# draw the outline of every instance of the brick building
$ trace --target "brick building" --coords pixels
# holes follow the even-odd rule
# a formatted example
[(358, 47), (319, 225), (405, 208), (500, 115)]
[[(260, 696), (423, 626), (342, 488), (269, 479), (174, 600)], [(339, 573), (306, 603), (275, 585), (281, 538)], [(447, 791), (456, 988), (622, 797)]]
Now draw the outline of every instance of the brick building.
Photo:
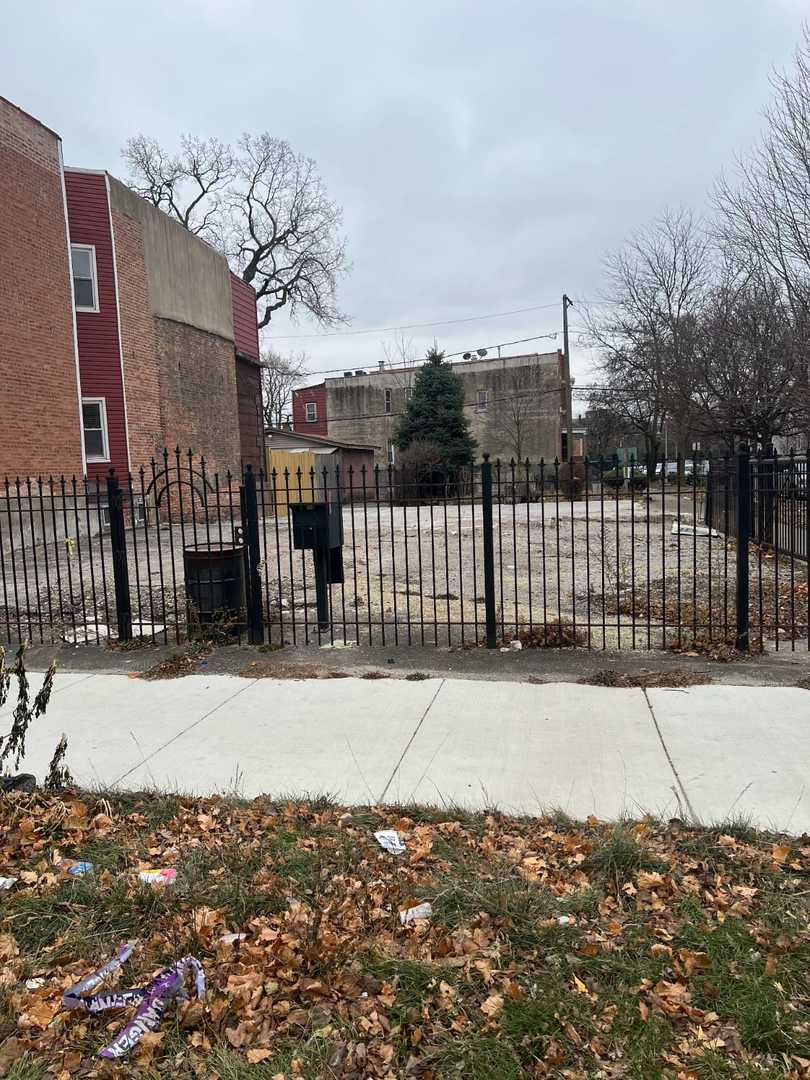
[(230, 273), (225, 257), (104, 171), (64, 168), (59, 136), (8, 101), (0, 97), (0, 268), (0, 343), (3, 377), (0, 386), (0, 476), (85, 475), (92, 480), (114, 467), (118, 472), (134, 471), (175, 444), (204, 456), (212, 469), (239, 468), (240, 459), (259, 467), (263, 451), (259, 355), (255, 297), (252, 288)]
[[(543, 354), (479, 358), (452, 364), (463, 385), (465, 410), (469, 416), (471, 431), (478, 444), (477, 457), (487, 452), (494, 458), (539, 461), (563, 457), (562, 412), (562, 354), (557, 351)], [(293, 430), (380, 446), (375, 459), (380, 465), (397, 459), (394, 441), (398, 419), (404, 409), (418, 367), (384, 368), (372, 371), (348, 371), (341, 377), (329, 378), (318, 384), (293, 391)]]

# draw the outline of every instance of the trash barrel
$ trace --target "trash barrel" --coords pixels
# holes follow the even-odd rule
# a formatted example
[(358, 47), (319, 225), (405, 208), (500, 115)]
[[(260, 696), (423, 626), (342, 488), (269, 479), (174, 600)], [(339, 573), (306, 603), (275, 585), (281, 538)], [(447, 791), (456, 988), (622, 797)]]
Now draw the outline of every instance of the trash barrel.
[(245, 629), (245, 616), (246, 602), (244, 568), (244, 545), (228, 544), (213, 546), (207, 544), (184, 548), (184, 561), (185, 583), (187, 599), (193, 607), (189, 612), (189, 622), (198, 621), (201, 626), (216, 626), (227, 632), (238, 633)]

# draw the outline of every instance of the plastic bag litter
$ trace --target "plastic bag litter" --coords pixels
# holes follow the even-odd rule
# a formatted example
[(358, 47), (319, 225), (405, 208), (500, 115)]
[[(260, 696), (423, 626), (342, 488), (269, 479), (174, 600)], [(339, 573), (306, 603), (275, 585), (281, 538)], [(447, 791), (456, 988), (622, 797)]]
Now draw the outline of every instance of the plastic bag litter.
[(6, 877), (0, 877), (0, 891), (7, 891), (11, 889), (14, 884), (18, 881), (17, 877), (10, 876)]
[(428, 901), (400, 912), (399, 917), (401, 925), (409, 925), (419, 919), (426, 919), (432, 917), (432, 906)]
[(141, 883), (162, 886), (174, 883), (177, 873), (176, 869), (172, 868), (167, 868), (163, 869), (150, 869), (139, 872), (138, 878)]
[(199, 1000), (205, 997), (205, 977), (203, 968), (196, 958), (188, 955), (165, 969), (145, 986), (105, 993), (91, 993), (111, 974), (118, 970), (134, 952), (135, 942), (128, 942), (121, 947), (115, 957), (63, 993), (62, 1003), (64, 1008), (93, 1014), (137, 1004), (138, 1008), (134, 1018), (124, 1026), (113, 1041), (99, 1051), (99, 1056), (108, 1059), (116, 1059), (124, 1056), (139, 1043), (144, 1034), (157, 1030), (170, 1002), (187, 1000), (189, 995), (184, 988), (188, 977), (193, 975), (195, 994)]
[(93, 863), (88, 861), (80, 861), (65, 868), (70, 876), (77, 877), (84, 877), (84, 876), (95, 873), (95, 867)]
[(402, 854), (408, 849), (404, 841), (396, 830), (381, 830), (374, 833), (374, 837), (383, 848), (391, 854), (396, 855)]

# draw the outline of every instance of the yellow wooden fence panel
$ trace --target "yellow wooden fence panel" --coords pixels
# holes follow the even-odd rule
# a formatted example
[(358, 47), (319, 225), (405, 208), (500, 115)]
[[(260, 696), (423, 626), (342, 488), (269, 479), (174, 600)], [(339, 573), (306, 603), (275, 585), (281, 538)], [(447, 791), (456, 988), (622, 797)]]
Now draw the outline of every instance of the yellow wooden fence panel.
[[(282, 518), (288, 517), (287, 481), (285, 479), (285, 468), (289, 475), (289, 503), (314, 501), (312, 489), (312, 471), (315, 467), (315, 454), (308, 451), (292, 452), (267, 448), (266, 453), (266, 469), (267, 475), (265, 501), (272, 513), (273, 494), (275, 490), (275, 515)], [(299, 493), (298, 476), (299, 468), (301, 473), (301, 485)], [(274, 468), (276, 474), (274, 487), (273, 474)]]

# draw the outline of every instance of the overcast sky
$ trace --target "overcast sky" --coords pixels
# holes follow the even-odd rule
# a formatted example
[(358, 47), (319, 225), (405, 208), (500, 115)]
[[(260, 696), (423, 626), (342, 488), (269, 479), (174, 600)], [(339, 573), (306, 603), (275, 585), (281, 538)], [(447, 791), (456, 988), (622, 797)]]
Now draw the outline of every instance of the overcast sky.
[[(143, 131), (171, 145), (182, 131), (233, 140), (243, 131), (269, 131), (316, 160), (332, 197), (342, 204), (353, 270), (341, 287), (341, 304), (351, 318), (351, 330), (489, 316), (480, 320), (404, 331), (420, 352), (434, 340), (450, 353), (560, 331), (559, 298), (564, 291), (576, 300), (599, 297), (602, 256), (669, 203), (703, 209), (714, 178), (760, 131), (771, 69), (788, 65), (808, 9), (805, 0), (499, 0), (407, 0), (273, 0), (144, 0), (126, 5), (105, 0), (33, 0), (6, 10), (0, 49), (1, 92), (61, 134), (68, 165), (104, 168), (126, 178), (119, 152), (127, 136)], [(317, 337), (318, 325), (275, 318), (270, 336), (281, 351), (307, 350), (313, 369), (369, 367), (384, 357), (383, 344), (397, 335), (383, 332)], [(589, 356), (573, 336), (574, 372), (582, 383), (588, 376)], [(558, 347), (560, 337), (505, 349), (505, 353)], [(497, 318), (497, 314), (543, 305), (555, 306)]]

